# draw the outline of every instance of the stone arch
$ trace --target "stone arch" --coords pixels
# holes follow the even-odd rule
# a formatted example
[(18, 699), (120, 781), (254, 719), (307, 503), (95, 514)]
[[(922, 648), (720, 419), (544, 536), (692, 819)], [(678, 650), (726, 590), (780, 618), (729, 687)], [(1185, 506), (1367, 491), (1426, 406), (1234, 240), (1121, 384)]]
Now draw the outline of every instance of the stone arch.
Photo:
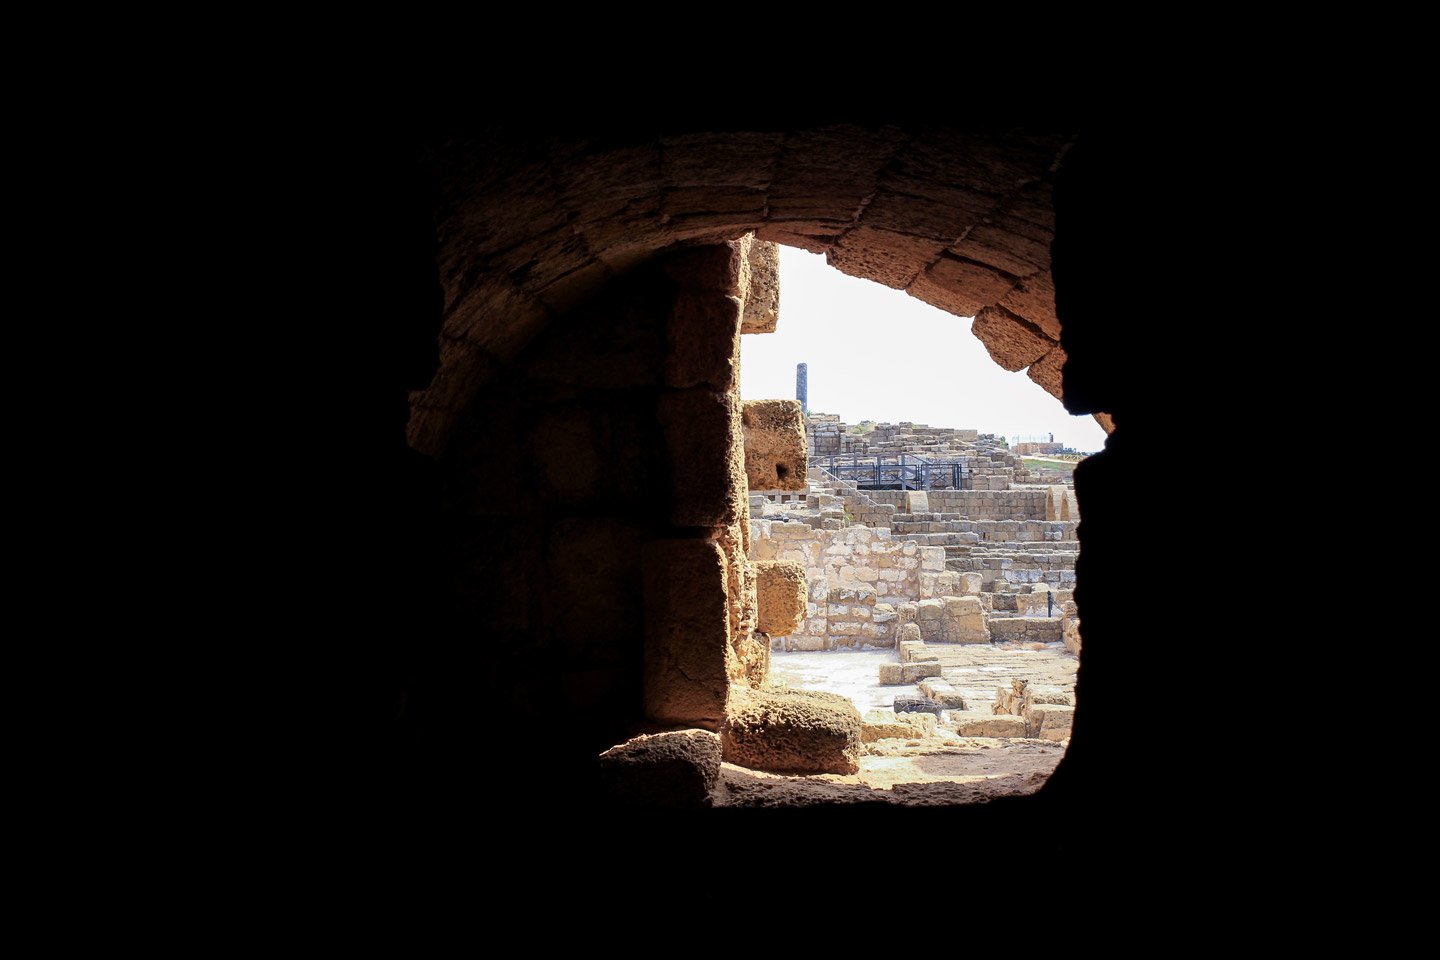
[(1029, 377), (1058, 398), (1065, 359), (1050, 272), (1054, 179), (1075, 139), (1065, 132), (968, 134), (947, 129), (843, 125), (775, 132), (679, 133), (657, 138), (536, 142), (519, 136), (450, 143), (431, 153), (431, 174), (437, 187), (438, 268), (445, 296), (440, 366), (429, 388), (415, 396), (409, 434), (412, 445), (431, 454), (443, 450), (460, 409), (495, 367), (513, 357), (552, 321), (665, 248), (727, 240), (747, 233), (822, 254), (840, 271), (883, 283), (960, 316), (975, 316), (973, 329), (997, 363), (1011, 372), (1029, 367)]
[[(947, 274), (953, 263), (986, 264), (954, 252), (973, 239), (1001, 252), (1007, 249), (982, 216), (950, 236), (920, 220), (964, 189), (972, 165), (1004, 168), (987, 147), (1012, 143), (1004, 137), (856, 126), (785, 133), (779, 139), (794, 156), (811, 156), (806, 183), (791, 193), (751, 186), (731, 182), (745, 166), (744, 134), (540, 142), (519, 136), (432, 148), (427, 170), (435, 189), (437, 271), (444, 294), (441, 368), (427, 389), (411, 396), (410, 443), (426, 452), (442, 452), (476, 391), (546, 331), (675, 252), (754, 230), (763, 237), (824, 252), (838, 268), (917, 293), (929, 280), (954, 297), (994, 306), (999, 331), (1016, 315), (1027, 336), (1050, 343), (1042, 358), (1058, 350), (1040, 326), (1002, 304), (1036, 272), (985, 295), (983, 279), (1008, 273), (1000, 265), (976, 274)], [(1097, 587), (1119, 568), (1112, 545), (1122, 542), (1143, 491), (1117, 483), (1143, 439), (1144, 406), (1133, 401), (1149, 390), (1123, 375), (1107, 349), (1124, 328), (1106, 322), (1114, 291), (1074, 282), (1113, 238), (1111, 201), (1116, 191), (1095, 186), (1093, 161), (1085, 189), (1060, 192), (1072, 211), (1054, 247), (1067, 243), (1064, 316), (1082, 321), (1064, 332), (1069, 361), (1067, 403), (1073, 413), (1125, 408), (1127, 447), (1112, 448), (1085, 465), (1087, 533), (1083, 606), (1089, 667), (1081, 683), (1089, 691), (1108, 683), (1108, 694), (1091, 697), (1076, 722), (1077, 738), (1046, 792), (1053, 797), (1067, 772), (1083, 761), (1091, 784), (1122, 767), (1096, 731), (1124, 729), (1126, 672), (1088, 630), (1124, 636), (1123, 590)], [(1066, 180), (1083, 150), (1070, 151), (1067, 137), (1013, 137), (1020, 145), (1046, 143), (1055, 150), (1044, 168), (1032, 149), (1037, 178), (1017, 186), (1046, 193)], [(929, 170), (930, 183), (892, 191), (889, 172), (907, 170), (905, 158), (936, 154), (935, 143), (950, 145)], [(477, 700), (473, 673), (436, 668), (450, 686), (435, 697), (446, 707)], [(523, 666), (501, 658), (486, 674), (491, 694), (513, 688)], [(835, 129), (848, 132), (819, 158), (794, 147)], [(855, 157), (880, 140), (891, 145), (867, 180)], [(664, 189), (645, 178), (648, 171), (684, 168), (677, 156), (695, 160)], [(911, 211), (916, 223), (876, 225), (887, 205)], [(438, 753), (458, 756), (470, 746), (469, 733), (459, 734)], [(1011, 340), (993, 333), (986, 347), (1004, 357)], [(614, 531), (595, 529), (592, 542), (614, 544)], [(444, 713), (430, 728), (465, 729)], [(738, 198), (763, 191), (765, 203), (745, 207)], [(1049, 257), (1049, 245), (1032, 237), (1034, 258)], [(636, 611), (628, 598), (605, 623)], [(689, 283), (719, 287), (696, 274)], [(598, 153), (615, 160), (604, 165), (592, 162)], [(836, 197), (855, 201), (847, 214)], [(556, 544), (574, 541), (562, 530)], [(574, 700), (562, 685), (557, 698)]]

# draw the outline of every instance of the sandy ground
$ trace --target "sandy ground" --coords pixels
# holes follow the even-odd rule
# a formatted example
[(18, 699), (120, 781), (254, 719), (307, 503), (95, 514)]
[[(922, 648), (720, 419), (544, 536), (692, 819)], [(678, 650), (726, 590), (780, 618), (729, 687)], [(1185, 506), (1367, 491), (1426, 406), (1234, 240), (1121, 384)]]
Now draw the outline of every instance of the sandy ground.
[[(973, 802), (1035, 792), (1045, 783), (1063, 755), (1065, 743), (1025, 739), (963, 738), (942, 728), (935, 737), (912, 740), (889, 739), (866, 745), (858, 774), (799, 777), (763, 773), (725, 763), (722, 767), (722, 784), (717, 806), (787, 806), (799, 803), (864, 803), (947, 804)], [(1077, 660), (1063, 645), (936, 645), (930, 647), (940, 656), (945, 678), (966, 690), (967, 710), (989, 712), (995, 687), (1014, 678), (1072, 687)], [(881, 686), (877, 683), (879, 664), (897, 660), (893, 649), (773, 654), (769, 679), (805, 689), (827, 690), (852, 698), (861, 712), (892, 706), (896, 696), (919, 696), (918, 686)]]

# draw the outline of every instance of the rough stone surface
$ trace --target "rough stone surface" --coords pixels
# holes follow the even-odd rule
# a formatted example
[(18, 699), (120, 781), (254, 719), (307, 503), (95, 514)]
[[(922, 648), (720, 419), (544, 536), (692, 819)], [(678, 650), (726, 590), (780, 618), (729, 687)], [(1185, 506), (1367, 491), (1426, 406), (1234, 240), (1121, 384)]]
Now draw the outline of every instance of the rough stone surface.
[(926, 678), (942, 676), (942, 668), (939, 660), (930, 660), (904, 663), (900, 664), (901, 670), (901, 682), (907, 684), (914, 684)]
[(1027, 702), (1025, 709), (1024, 718), (1028, 736), (1039, 739), (1060, 740), (1070, 737), (1074, 707), (1064, 704)]
[(806, 449), (805, 424), (799, 401), (791, 400), (744, 401), (742, 409), (746, 474), (750, 490), (806, 490)]
[(804, 620), (807, 607), (807, 587), (803, 565), (793, 561), (769, 560), (754, 562), (758, 610), (758, 630), (772, 636), (787, 636), (795, 631)]
[(988, 643), (991, 639), (991, 632), (988, 626), (988, 619), (979, 597), (975, 596), (944, 597), (943, 638), (946, 642), (957, 643)]
[(719, 778), (722, 753), (720, 738), (714, 733), (703, 730), (684, 730), (637, 737), (607, 750), (599, 756), (599, 776), (603, 792), (615, 803), (624, 806), (690, 809), (710, 806), (712, 792)]
[(727, 685), (726, 658), (729, 640), (725, 557), (716, 543), (699, 539), (655, 541), (646, 545), (643, 552), (645, 615), (644, 701), (647, 716), (659, 722), (695, 725), (713, 729), (723, 719)]
[[(1080, 618), (1068, 609), (1062, 619), (1062, 635), (1065, 646), (1073, 653), (1079, 655), (1082, 649), (1081, 628)], [(1073, 608), (1073, 601), (1066, 605)]]
[(992, 715), (952, 712), (949, 716), (949, 720), (956, 732), (963, 736), (1006, 738), (1018, 738), (1028, 736), (1026, 721), (1021, 717), (1009, 715)]
[(866, 712), (862, 720), (862, 742), (869, 743), (888, 738), (913, 739), (934, 736), (937, 726), (937, 717), (927, 713), (919, 713), (898, 715), (892, 710), (875, 710)]
[(699, 527), (723, 526), (737, 519), (731, 496), (732, 489), (744, 490), (743, 447), (738, 413), (739, 401), (732, 396), (701, 388), (662, 394), (658, 406), (658, 418), (665, 435), (668, 459), (674, 490), (672, 521), (676, 526)]
[(918, 684), (921, 694), (939, 703), (947, 709), (956, 710), (963, 710), (966, 705), (961, 691), (949, 682), (941, 679), (928, 679)]
[(1033, 325), (1002, 308), (991, 307), (978, 312), (972, 326), (972, 333), (980, 339), (995, 362), (1008, 371), (1018, 371), (1037, 361), (1056, 346), (1055, 342), (1047, 338)]
[(779, 301), (779, 279), (778, 248), (775, 243), (762, 240), (752, 240), (746, 250), (746, 293), (741, 331), (746, 334), (774, 332), (777, 328)]
[(709, 290), (682, 288), (677, 292), (667, 333), (666, 385), (675, 388), (706, 386), (719, 391), (733, 390), (737, 384), (740, 304), (736, 298), (719, 295)]
[(1030, 364), (1027, 371), (1027, 377), (1058, 399), (1063, 397), (1063, 368), (1067, 358), (1064, 349), (1057, 345), (1044, 355)]
[(723, 757), (726, 761), (755, 769), (781, 772), (850, 774), (858, 771), (861, 736), (861, 718), (852, 701), (835, 694), (787, 689), (752, 689), (736, 686), (731, 689), (721, 730)]
[[(841, 270), (901, 288), (966, 316), (999, 300), (1040, 330), (1049, 324), (1047, 291), (1030, 281), (1047, 270), (1055, 218), (1049, 184), (1069, 136), (964, 137), (939, 129), (901, 136), (889, 128), (826, 127), (781, 134), (751, 131), (567, 144), (561, 149), (518, 149), (499, 133), (482, 140), (457, 140), (431, 153), (432, 174), (441, 185), (433, 213), (440, 241), (436, 261), (444, 297), (444, 336), (476, 348), (450, 352), (430, 386), (416, 397), (410, 438), (421, 450), (440, 451), (485, 358), (508, 359), (554, 316), (601, 290), (613, 277), (674, 243), (725, 241), (739, 249), (747, 232), (828, 255)], [(768, 301), (760, 241), (750, 241), (743, 267), (716, 276), (712, 285), (748, 303)]]

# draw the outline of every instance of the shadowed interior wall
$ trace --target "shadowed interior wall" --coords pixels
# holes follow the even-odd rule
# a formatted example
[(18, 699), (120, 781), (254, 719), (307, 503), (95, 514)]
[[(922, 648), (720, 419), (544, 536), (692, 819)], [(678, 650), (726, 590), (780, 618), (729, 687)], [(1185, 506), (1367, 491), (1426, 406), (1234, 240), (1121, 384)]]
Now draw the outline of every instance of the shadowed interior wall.
[[(1035, 361), (1064, 378), (1065, 403), (1073, 413), (1110, 413), (1116, 426), (1104, 452), (1078, 467), (1075, 482), (1083, 516), (1077, 599), (1085, 632), (1072, 745), (1050, 784), (1033, 800), (946, 812), (945, 827), (1003, 839), (1003, 828), (1045, 810), (1123, 821), (1126, 833), (1105, 835), (1144, 845), (1175, 811), (1192, 805), (1198, 789), (1219, 802), (1220, 784), (1197, 780), (1194, 747), (1207, 742), (1188, 705), (1205, 702), (1196, 656), (1214, 639), (1197, 617), (1169, 623), (1163, 637), (1132, 613), (1134, 550), (1173, 505), (1173, 491), (1148, 481), (1175, 440), (1239, 410), (1212, 381), (1222, 350), (1197, 335), (1182, 356), (1153, 340), (1155, 323), (1202, 331), (1209, 318), (1196, 291), (1208, 275), (1198, 238), (1213, 212), (1207, 194), (1178, 189), (1167, 163), (1181, 151), (1148, 129), (1124, 136), (1035, 136), (993, 135), (906, 125), (704, 134), (696, 131), (617, 134), (611, 138), (513, 135), (426, 145), (416, 166), (433, 187), (434, 259), (443, 296), (442, 366), (428, 388), (414, 397), (409, 433), (417, 448), (483, 465), (478, 398), (552, 325), (647, 266), (657, 252), (675, 244), (733, 238), (752, 228), (768, 238), (826, 251), (838, 268), (919, 293), (934, 283), (933, 301), (961, 313), (998, 305), (986, 344), (1003, 366)], [(482, 712), (487, 694), (513, 704), (512, 689), (544, 691), (546, 712), (497, 718), (521, 735), (532, 722), (566, 736), (541, 744), (546, 756), (526, 767), (547, 777), (514, 807), (582, 782), (584, 750), (567, 748), (624, 723), (555, 678), (525, 675), (521, 662), (562, 662), (560, 650), (499, 650), (446, 673), (453, 660), (421, 674), (442, 693), (431, 716)], [(521, 643), (518, 630), (488, 631), (485, 597), (473, 587), (459, 601), (474, 617), (435, 633), (437, 646)], [(482, 764), (474, 732), (434, 724), (445, 747), (432, 754), (434, 768), (473, 770)], [(611, 516), (618, 538), (666, 527), (669, 517), (647, 500), (645, 520)], [(1200, 583), (1213, 575), (1200, 552), (1176, 560), (1175, 576)], [(632, 592), (623, 594), (632, 626), (603, 628), (636, 643), (644, 610)], [(416, 310), (382, 318), (398, 327), (433, 330), (433, 313)], [(583, 497), (558, 506), (556, 523), (592, 524)], [(1054, 266), (1054, 324), (1023, 297), (1045, 301), (1046, 273)], [(450, 503), (457, 510), (486, 509), (486, 497), (457, 488)], [(390, 451), (399, 441), (377, 430), (356, 442), (367, 451)], [(1158, 676), (1172, 713), (1145, 711)], [(501, 447), (525, 448), (535, 424), (517, 412), (526, 435), (501, 438)], [(367, 557), (406, 548), (401, 537), (363, 547)], [(505, 576), (501, 570), (491, 600), (503, 605)], [(436, 276), (414, 280), (427, 297)], [(854, 808), (836, 815), (863, 819), (868, 811)], [(569, 651), (584, 660), (595, 652), (578, 646)], [(483, 513), (465, 522), (483, 530)], [(1149, 362), (1134, 361), (1139, 343)]]

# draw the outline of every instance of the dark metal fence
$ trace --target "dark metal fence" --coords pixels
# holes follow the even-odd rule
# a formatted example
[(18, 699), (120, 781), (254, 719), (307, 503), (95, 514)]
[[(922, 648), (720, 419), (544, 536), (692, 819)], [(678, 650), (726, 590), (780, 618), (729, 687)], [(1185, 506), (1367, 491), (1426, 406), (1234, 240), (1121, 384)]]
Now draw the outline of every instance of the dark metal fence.
[(847, 458), (830, 456), (826, 470), (838, 479), (853, 481), (859, 489), (896, 489), (927, 490), (948, 483), (951, 489), (962, 489), (964, 481), (970, 477), (970, 467), (966, 460), (933, 460), (911, 454), (902, 454), (895, 457), (861, 457), (856, 453)]

